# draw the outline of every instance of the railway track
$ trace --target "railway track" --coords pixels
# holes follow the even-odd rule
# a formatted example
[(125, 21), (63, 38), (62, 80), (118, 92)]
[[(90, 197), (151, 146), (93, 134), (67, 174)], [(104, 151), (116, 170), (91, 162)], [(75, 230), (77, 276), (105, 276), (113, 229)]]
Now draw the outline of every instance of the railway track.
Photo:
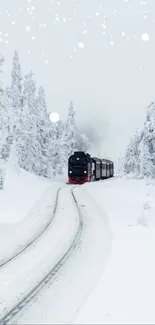
[(4, 262), (0, 263), (0, 269), (6, 265), (10, 262), (17, 258), (19, 256), (25, 251), (29, 248), (44, 234), (51, 224), (54, 218), (57, 207), (58, 202), (58, 198), (60, 190), (65, 186), (60, 187), (57, 191), (56, 196), (56, 197), (54, 205), (54, 208), (50, 219), (44, 228), (30, 241), (21, 249), (15, 254), (6, 260)]
[[(72, 198), (74, 203), (75, 203), (78, 213), (79, 218), (77, 230), (73, 239), (69, 247), (62, 257), (48, 273), (27, 295), (11, 309), (8, 311), (6, 313), (0, 320), (0, 325), (4, 325), (11, 321), (12, 324), (13, 319), (31, 302), (37, 295), (51, 280), (55, 276), (58, 271), (63, 265), (67, 260), (77, 245), (81, 236), (82, 231), (83, 227), (83, 219), (80, 207), (78, 203), (74, 194), (74, 187), (72, 187), (71, 192)], [(62, 187), (58, 190), (55, 205), (53, 213), (53, 219), (56, 214), (57, 211), (59, 194)]]

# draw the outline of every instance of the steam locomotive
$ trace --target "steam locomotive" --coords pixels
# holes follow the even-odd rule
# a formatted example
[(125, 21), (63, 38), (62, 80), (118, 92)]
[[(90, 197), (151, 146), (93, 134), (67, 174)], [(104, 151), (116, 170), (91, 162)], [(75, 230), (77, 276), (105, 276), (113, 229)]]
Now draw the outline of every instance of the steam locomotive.
[(95, 181), (103, 179), (106, 179), (114, 176), (114, 164), (112, 161), (105, 159), (100, 159), (95, 157), (91, 157), (90, 154), (84, 152), (78, 151), (77, 152), (73, 152), (75, 153), (69, 157), (68, 162), (68, 182), (71, 184), (83, 184), (87, 182)]

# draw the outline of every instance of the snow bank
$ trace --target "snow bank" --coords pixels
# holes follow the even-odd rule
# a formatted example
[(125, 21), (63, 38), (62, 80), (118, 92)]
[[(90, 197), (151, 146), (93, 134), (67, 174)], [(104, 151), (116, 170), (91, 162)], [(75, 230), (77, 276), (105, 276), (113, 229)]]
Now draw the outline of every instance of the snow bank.
[(50, 221), (56, 196), (57, 189), (61, 185), (57, 183), (52, 183), (43, 179), (40, 179), (23, 171), (19, 176), (10, 171), (7, 177), (5, 191), (0, 192), (0, 260), (0, 264), (4, 263), (8, 259), (25, 247), (28, 243), (42, 231)]
[(0, 225), (4, 223), (15, 223), (20, 221), (25, 218), (28, 212), (44, 192), (51, 184), (51, 181), (32, 175), (22, 170), (20, 174), (16, 174), (10, 169), (9, 169), (6, 176), (5, 187), (3, 191), (0, 191)]
[(114, 180), (105, 181), (93, 184), (85, 184), (86, 189), (105, 210), (109, 218), (112, 231), (114, 235), (113, 242), (113, 247), (110, 259), (102, 276), (95, 290), (89, 297), (83, 309), (78, 314), (74, 324), (139, 324), (155, 324), (155, 311), (154, 307), (155, 295), (155, 261), (154, 257), (155, 247), (155, 182), (140, 180), (112, 179)]

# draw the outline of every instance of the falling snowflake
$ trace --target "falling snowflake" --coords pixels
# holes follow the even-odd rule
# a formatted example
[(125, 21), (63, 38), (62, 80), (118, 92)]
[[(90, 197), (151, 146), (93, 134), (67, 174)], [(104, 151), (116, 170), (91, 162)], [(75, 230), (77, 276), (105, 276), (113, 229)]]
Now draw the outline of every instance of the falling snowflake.
[(26, 31), (30, 32), (31, 30), (31, 26), (27, 25), (25, 28)]
[(89, 32), (86, 30), (85, 30), (81, 33), (86, 34)]
[(147, 33), (143, 33), (141, 37), (143, 41), (149, 41), (149, 35)]
[(45, 62), (43, 63), (48, 64), (49, 61), (47, 59), (43, 61)]
[(78, 44), (79, 48), (84, 48), (84, 43), (83, 42), (79, 42)]

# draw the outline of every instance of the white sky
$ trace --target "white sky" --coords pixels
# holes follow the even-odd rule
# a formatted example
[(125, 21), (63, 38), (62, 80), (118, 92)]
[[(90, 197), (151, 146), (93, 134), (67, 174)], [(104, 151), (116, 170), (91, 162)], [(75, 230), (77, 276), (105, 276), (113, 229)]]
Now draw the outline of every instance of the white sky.
[(111, 158), (117, 157), (124, 147), (130, 135), (134, 132), (135, 128), (141, 126), (145, 117), (146, 107), (155, 97), (154, 77), (155, 73), (155, 32), (155, 0), (144, 1), (136, 0), (56, 0), (28, 0), (0, 0), (1, 7), (0, 14), (0, 50), (5, 56), (4, 74), (3, 78), (5, 82), (10, 81), (10, 73), (13, 53), (16, 48), (19, 52), (23, 73), (33, 70), (38, 87), (41, 83), (46, 91), (49, 110), (58, 112), (62, 118), (66, 117), (69, 101), (73, 100), (77, 113), (77, 119), (85, 125), (90, 124), (103, 140), (101, 153), (109, 154)]

